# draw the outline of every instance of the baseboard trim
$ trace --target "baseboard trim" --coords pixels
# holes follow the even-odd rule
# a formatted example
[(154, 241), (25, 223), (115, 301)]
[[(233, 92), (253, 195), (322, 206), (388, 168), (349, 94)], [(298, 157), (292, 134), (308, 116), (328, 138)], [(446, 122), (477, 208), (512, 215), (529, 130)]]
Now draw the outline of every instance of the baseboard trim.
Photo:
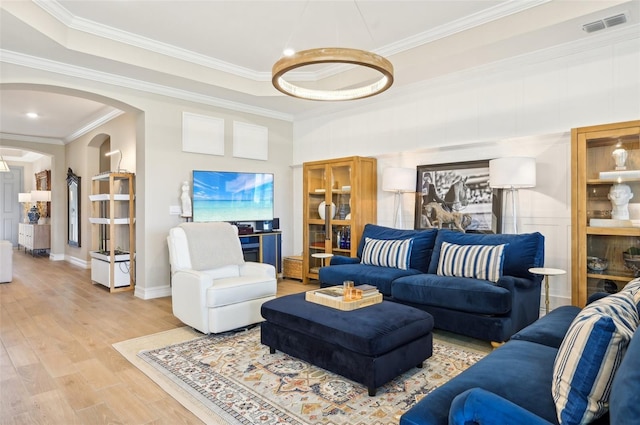
[(171, 296), (171, 288), (169, 285), (160, 287), (148, 288), (142, 288), (136, 285), (134, 295), (135, 296), (144, 300), (167, 297), (167, 296)]
[(50, 253), (49, 255), (49, 259), (52, 261), (62, 261), (65, 259), (65, 255), (63, 254), (58, 254)]
[(65, 256), (65, 260), (71, 264), (77, 266), (81, 267), (85, 269), (90, 269), (90, 262), (87, 261), (76, 257), (70, 256)]

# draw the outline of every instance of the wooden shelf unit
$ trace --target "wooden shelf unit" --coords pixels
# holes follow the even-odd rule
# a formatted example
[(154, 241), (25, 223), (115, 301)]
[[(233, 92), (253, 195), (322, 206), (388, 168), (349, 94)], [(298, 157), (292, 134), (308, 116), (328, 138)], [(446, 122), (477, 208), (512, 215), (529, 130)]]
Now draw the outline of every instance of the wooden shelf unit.
[[(308, 283), (310, 279), (318, 279), (318, 271), (325, 259), (313, 257), (313, 254), (329, 254), (355, 257), (365, 223), (377, 223), (377, 159), (354, 156), (329, 160), (309, 162), (303, 164), (303, 254), (302, 275), (303, 283)], [(324, 201), (324, 218), (321, 217), (320, 207)], [(331, 214), (331, 204), (335, 205), (335, 214)], [(326, 264), (329, 264), (330, 259), (326, 259)]]
[(134, 174), (125, 172), (112, 172), (105, 174), (101, 174), (92, 178), (91, 209), (90, 221), (92, 229), (92, 250), (90, 254), (92, 258), (92, 281), (103, 285), (109, 288), (110, 292), (117, 292), (133, 290), (135, 283), (135, 211)]
[[(617, 145), (622, 145), (628, 154), (626, 170), (640, 170), (640, 121), (624, 122), (572, 129), (571, 166), (572, 183), (572, 304), (582, 307), (592, 293), (605, 290), (606, 282), (610, 287), (612, 283), (620, 289), (629, 281), (634, 278), (634, 272), (625, 266), (622, 253), (631, 247), (640, 247), (640, 227), (635, 227), (640, 217), (630, 217), (635, 224), (631, 227), (596, 227), (590, 225), (590, 218), (610, 218), (611, 204), (607, 196), (611, 186), (619, 181), (615, 179), (600, 179), (600, 172), (615, 171), (615, 163), (611, 155)], [(590, 255), (608, 259), (608, 268), (600, 274), (587, 269), (587, 259)], [(634, 195), (630, 203), (640, 203), (640, 178), (626, 178), (620, 182), (629, 185)]]

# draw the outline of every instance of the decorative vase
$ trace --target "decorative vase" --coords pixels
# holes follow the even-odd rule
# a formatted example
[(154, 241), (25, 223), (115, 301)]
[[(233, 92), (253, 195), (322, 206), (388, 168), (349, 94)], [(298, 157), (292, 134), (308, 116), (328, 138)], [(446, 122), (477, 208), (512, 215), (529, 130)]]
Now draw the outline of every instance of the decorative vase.
[(38, 210), (36, 206), (32, 206), (28, 213), (28, 216), (30, 224), (37, 224), (40, 217), (39, 211)]

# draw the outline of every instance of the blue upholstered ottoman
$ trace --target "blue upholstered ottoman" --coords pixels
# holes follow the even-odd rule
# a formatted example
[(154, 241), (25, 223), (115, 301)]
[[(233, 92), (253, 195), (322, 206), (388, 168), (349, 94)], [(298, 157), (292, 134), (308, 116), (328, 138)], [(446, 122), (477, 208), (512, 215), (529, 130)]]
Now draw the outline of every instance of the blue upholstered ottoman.
[(261, 325), (261, 342), (270, 347), (271, 354), (278, 350), (367, 386), (369, 395), (374, 396), (377, 388), (413, 367), (421, 367), (423, 361), (432, 355), (432, 337), (433, 319), (431, 315), (419, 309), (388, 301), (351, 311), (344, 311), (305, 301), (305, 294), (301, 293), (277, 298), (264, 303), (261, 312), (265, 320)]

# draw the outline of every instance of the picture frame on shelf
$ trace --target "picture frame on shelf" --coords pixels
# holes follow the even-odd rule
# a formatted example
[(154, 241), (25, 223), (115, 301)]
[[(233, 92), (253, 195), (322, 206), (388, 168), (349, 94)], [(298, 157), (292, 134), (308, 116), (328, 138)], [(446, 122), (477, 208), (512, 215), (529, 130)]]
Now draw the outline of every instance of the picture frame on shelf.
[(421, 165), (417, 167), (417, 178), (414, 229), (424, 229), (441, 226), (441, 227), (476, 233), (500, 233), (502, 228), (502, 191), (489, 187), (489, 160), (474, 161), (428, 165)]

